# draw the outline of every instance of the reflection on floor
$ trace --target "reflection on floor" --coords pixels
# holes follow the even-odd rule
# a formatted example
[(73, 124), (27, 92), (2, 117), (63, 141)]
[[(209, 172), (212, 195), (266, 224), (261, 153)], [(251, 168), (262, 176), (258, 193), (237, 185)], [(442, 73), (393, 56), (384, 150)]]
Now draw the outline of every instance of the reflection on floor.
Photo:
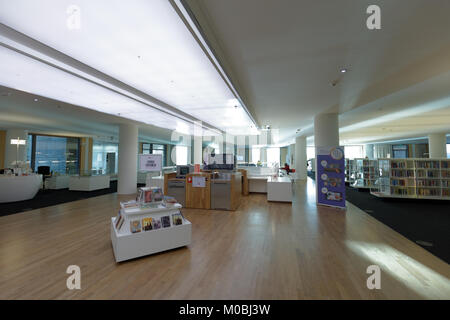
[[(278, 203), (267, 203), (265, 195), (249, 195), (236, 212), (184, 209), (184, 214), (193, 223), (192, 244), (187, 247), (118, 264), (114, 262), (109, 233), (109, 217), (116, 215), (119, 200), (129, 198), (110, 194), (0, 218), (0, 299), (68, 298), (83, 299), (354, 299), (391, 299), (450, 298), (450, 270), (449, 265), (349, 203), (347, 212), (315, 205), (314, 181), (309, 180), (295, 184), (294, 204)], [(81, 269), (81, 290), (70, 291), (66, 287), (66, 270), (69, 265), (78, 265)], [(367, 289), (367, 267), (375, 264), (381, 268), (381, 290)]]

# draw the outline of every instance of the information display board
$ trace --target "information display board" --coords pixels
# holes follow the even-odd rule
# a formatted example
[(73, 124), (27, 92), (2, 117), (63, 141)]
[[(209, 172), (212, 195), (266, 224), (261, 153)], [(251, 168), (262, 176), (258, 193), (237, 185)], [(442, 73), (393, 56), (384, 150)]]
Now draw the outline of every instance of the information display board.
[(162, 169), (162, 155), (160, 154), (140, 154), (139, 157), (139, 171), (147, 172), (154, 171), (161, 171)]
[(316, 194), (317, 204), (335, 207), (344, 208), (346, 207), (345, 200), (345, 166), (344, 147), (318, 147), (316, 150)]

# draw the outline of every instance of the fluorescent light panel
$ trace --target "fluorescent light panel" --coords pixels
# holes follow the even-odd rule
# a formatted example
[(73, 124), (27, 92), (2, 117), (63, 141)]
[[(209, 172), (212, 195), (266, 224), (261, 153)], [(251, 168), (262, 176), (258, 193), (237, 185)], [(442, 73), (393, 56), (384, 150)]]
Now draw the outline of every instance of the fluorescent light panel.
[(0, 46), (0, 61), (2, 61), (2, 71), (0, 74), (0, 85), (7, 86), (22, 91), (36, 94), (60, 101), (69, 103), (105, 113), (126, 118), (148, 124), (154, 125), (160, 127), (178, 131), (185, 134), (192, 134), (193, 130), (192, 124), (159, 111), (151, 108), (141, 103), (128, 98), (102, 87), (69, 74), (65, 72), (11, 50), (4, 47)]
[[(223, 130), (234, 130), (238, 128), (248, 128), (254, 123), (239, 103), (238, 108), (229, 105), (229, 101), (236, 98), (173, 8), (169, 1), (157, 0), (134, 0), (130, 1), (90, 0), (44, 0), (38, 1), (16, 0), (12, 2), (3, 0), (0, 4), (0, 22), (80, 61), (133, 87)], [(80, 10), (80, 29), (71, 29), (67, 27), (69, 16), (66, 9), (75, 4)], [(233, 109), (241, 110), (238, 114)]]

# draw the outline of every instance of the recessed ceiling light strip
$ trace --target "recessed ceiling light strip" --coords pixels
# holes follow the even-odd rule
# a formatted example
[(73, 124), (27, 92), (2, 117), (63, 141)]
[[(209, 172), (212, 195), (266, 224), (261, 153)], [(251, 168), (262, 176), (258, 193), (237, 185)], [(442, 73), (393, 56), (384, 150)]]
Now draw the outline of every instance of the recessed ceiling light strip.
[[(62, 53), (5, 25), (0, 23), (0, 45), (21, 54), (45, 64), (97, 85), (147, 106), (153, 109), (170, 115), (193, 124), (200, 120), (162, 102), (121, 82)], [(219, 129), (202, 121), (202, 127), (206, 130), (210, 130), (219, 134), (224, 133)]]
[(185, 0), (170, 0), (170, 1), (174, 7), (188, 25), (188, 27), (195, 38), (217, 70), (225, 82), (249, 117), (252, 121), (256, 128), (258, 127), (257, 122), (249, 111), (236, 89), (227, 73), (223, 67), (217, 56), (213, 48), (208, 41), (206, 36), (195, 16), (189, 7)]

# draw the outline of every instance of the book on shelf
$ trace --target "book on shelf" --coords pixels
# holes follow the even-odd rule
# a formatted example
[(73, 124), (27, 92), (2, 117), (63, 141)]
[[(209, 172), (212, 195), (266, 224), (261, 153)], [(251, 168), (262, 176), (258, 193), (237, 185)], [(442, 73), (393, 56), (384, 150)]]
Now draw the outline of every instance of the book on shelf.
[(130, 200), (132, 201), (120, 202), (120, 204), (121, 208), (125, 209), (132, 208), (137, 208), (138, 206), (138, 204), (136, 200)]
[(152, 218), (146, 217), (148, 218), (143, 218), (142, 221), (142, 227), (144, 231), (148, 231), (153, 230)]
[(141, 187), (143, 188), (139, 188), (138, 193), (136, 200), (137, 202), (141, 204), (156, 203), (163, 201), (164, 197), (162, 188), (158, 187)]
[(161, 223), (163, 228), (166, 228), (171, 226), (170, 217), (168, 216), (165, 216), (161, 217)]
[(174, 213), (176, 214), (172, 214), (172, 219), (173, 225), (182, 225), (183, 223), (183, 219), (181, 214), (179, 213)]
[(152, 222), (153, 229), (160, 229), (161, 227), (161, 219), (159, 218), (154, 218)]
[(141, 221), (139, 220), (134, 220), (130, 221), (130, 229), (131, 233), (136, 233), (141, 232)]

